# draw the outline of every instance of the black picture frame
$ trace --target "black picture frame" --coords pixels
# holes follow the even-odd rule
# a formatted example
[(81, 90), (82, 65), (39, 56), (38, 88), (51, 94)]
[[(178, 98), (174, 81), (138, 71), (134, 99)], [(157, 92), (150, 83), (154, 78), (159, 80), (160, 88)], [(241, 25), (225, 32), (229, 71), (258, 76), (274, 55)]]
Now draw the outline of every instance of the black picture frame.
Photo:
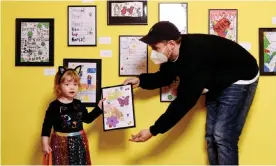
[[(87, 74), (87, 80), (88, 78), (88, 73), (93, 73), (91, 74), (89, 74), (91, 79), (90, 84), (91, 88), (96, 90), (87, 90), (88, 87), (89, 89), (88, 81), (88, 79), (86, 83), (83, 83), (82, 80), (83, 78), (81, 78), (81, 82), (80, 92), (84, 94), (82, 95), (84, 96), (80, 97), (81, 102), (87, 107), (96, 107), (101, 98), (101, 88), (102, 68), (102, 60), (100, 59), (73, 59), (65, 58), (64, 60), (63, 58), (63, 63), (64, 67), (68, 67), (72, 68), (74, 67), (71, 67), (70, 63), (74, 63), (76, 66), (86, 64), (86, 66), (86, 67), (85, 67), (82, 66), (82, 76), (86, 76)], [(95, 101), (85, 101), (85, 99), (89, 99), (88, 95), (90, 94), (90, 96), (92, 92), (93, 97), (91, 98), (95, 98)], [(87, 68), (87, 65), (89, 65), (89, 67), (96, 67), (96, 69), (93, 68), (88, 68), (86, 71), (86, 73), (83, 73), (85, 69), (86, 68)], [(95, 76), (96, 74), (96, 82), (94, 82), (95, 84), (93, 85), (93, 74)], [(86, 88), (86, 91), (82, 89)], [(87, 94), (87, 96), (84, 95)], [(92, 87), (95, 86), (97, 87)]]
[[(128, 85), (119, 84), (121, 85), (107, 86), (102, 88), (102, 97), (105, 97), (106, 99), (103, 103), (103, 107), (102, 105), (103, 111), (103, 131), (107, 131), (118, 130), (122, 129), (135, 128), (136, 126), (135, 108), (134, 105), (134, 98), (133, 98), (134, 96), (133, 89), (132, 85), (128, 84)], [(132, 118), (133, 122), (132, 125), (127, 124), (129, 125), (128, 126), (120, 127), (116, 127), (107, 129), (105, 126), (107, 120), (104, 120), (108, 118), (105, 114), (106, 111), (104, 103), (107, 102), (109, 102), (109, 99), (104, 96), (104, 90), (112, 88), (122, 88), (122, 90), (124, 86), (126, 88), (128, 87), (130, 91), (131, 95), (129, 96), (132, 98), (128, 100), (131, 100), (132, 106), (131, 104), (132, 108), (132, 111), (131, 109), (132, 114)], [(125, 115), (123, 114), (122, 114), (123, 116)], [(125, 97), (124, 99), (126, 99)], [(127, 103), (123, 103), (125, 104)], [(126, 105), (122, 105), (124, 106)]]
[[(158, 21), (169, 21), (175, 24), (179, 30), (181, 34), (187, 34), (188, 32), (188, 2), (177, 2), (171, 1), (173, 2), (159, 2), (158, 5)], [(161, 15), (162, 10), (161, 12), (161, 6), (164, 5), (177, 5), (177, 4), (181, 5), (185, 5), (186, 7), (186, 14), (185, 12), (186, 16), (186, 23), (185, 21), (186, 25), (185, 30), (180, 30), (183, 28), (181, 28), (176, 24), (180, 22), (178, 21), (182, 21), (182, 17), (179, 17), (177, 21), (176, 19), (176, 22), (174, 17), (173, 20), (163, 20), (161, 17), (162, 13)], [(163, 12), (166, 13), (167, 16), (167, 12)], [(169, 16), (171, 16), (170, 14)]]
[[(147, 0), (130, 0), (126, 1), (120, 0), (107, 0), (107, 25), (148, 25), (148, 11)], [(143, 5), (143, 16), (139, 17), (132, 17), (128, 16), (120, 17), (112, 17), (112, 4), (115, 3), (126, 3), (128, 2), (132, 2), (141, 3), (142, 1)], [(119, 13), (121, 11), (119, 6), (118, 5), (118, 9)], [(128, 11), (126, 7), (124, 10), (124, 11)], [(133, 12), (133, 9), (132, 10)]]
[(16, 28), (15, 35), (16, 39), (15, 48), (15, 66), (54, 66), (54, 18), (16, 18)]
[[(97, 6), (95, 5), (69, 5), (67, 8), (67, 46), (97, 46)], [(72, 17), (73, 18), (71, 15), (72, 12), (78, 13), (82, 13), (78, 15), (74, 15), (74, 19), (76, 17), (77, 21), (80, 17), (83, 17), (80, 22), (78, 22), (74, 21), (75, 26), (73, 28), (71, 24)], [(85, 17), (85, 11), (79, 8), (87, 8), (86, 9), (90, 8), (90, 12), (87, 14), (91, 17), (91, 21), (89, 18), (87, 21), (82, 20), (87, 17)], [(89, 27), (87, 27), (82, 29), (81, 30), (83, 24)], [(88, 39), (93, 40), (88, 42), (87, 38), (88, 36)], [(86, 35), (80, 34), (84, 32), (86, 33)], [(88, 25), (88, 23), (91, 23), (91, 25)], [(79, 35), (81, 36), (79, 37), (75, 37)], [(75, 8), (75, 10), (72, 9)], [(81, 39), (82, 43), (80, 41)], [(77, 10), (78, 7), (79, 9)]]
[[(235, 21), (236, 27), (235, 32), (235, 36), (234, 40), (232, 39), (228, 38), (229, 40), (233, 40), (233, 41), (238, 42), (238, 9), (208, 9), (208, 34), (212, 34), (220, 36), (220, 35), (213, 33), (211, 33), (211, 24), (210, 20), (211, 22), (210, 16), (212, 11), (235, 11), (236, 13), (236, 23)], [(225, 38), (227, 38), (226, 36)]]
[[(270, 66), (273, 67), (272, 72), (265, 64), (273, 60), (275, 60), (276, 62), (276, 52), (271, 53), (270, 50), (266, 50), (265, 46), (263, 45), (267, 45), (269, 41), (268, 40), (264, 34), (266, 32), (272, 32), (276, 34), (276, 28), (272, 28), (273, 27), (269, 28), (259, 28), (259, 57), (260, 75), (265, 76), (276, 76), (276, 66)], [(272, 39), (275, 41), (276, 39)], [(273, 55), (268, 55), (271, 54)]]
[[(142, 45), (143, 44), (144, 44), (146, 53), (145, 52), (146, 67), (146, 71), (144, 72), (142, 72), (134, 74), (123, 74), (122, 72), (122, 68), (121, 64), (122, 64), (121, 62), (123, 58), (121, 54), (121, 43), (122, 45), (121, 40), (123, 38), (132, 38), (134, 37), (141, 38), (144, 36), (140, 35), (119, 35), (119, 69), (118, 73), (119, 71), (119, 76), (123, 76), (127, 77), (132, 76), (138, 76), (143, 73), (148, 73), (148, 45), (140, 41)], [(130, 44), (130, 42), (126, 43), (129, 44)]]

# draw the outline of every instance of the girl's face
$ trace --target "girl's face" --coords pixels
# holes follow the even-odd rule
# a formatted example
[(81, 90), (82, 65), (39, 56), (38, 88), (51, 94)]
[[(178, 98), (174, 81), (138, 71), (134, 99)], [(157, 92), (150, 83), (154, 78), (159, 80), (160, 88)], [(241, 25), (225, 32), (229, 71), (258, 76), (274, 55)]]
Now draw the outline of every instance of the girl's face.
[(60, 84), (61, 88), (61, 94), (64, 98), (65, 97), (69, 99), (72, 99), (77, 95), (78, 91), (78, 82), (76, 82), (76, 81), (71, 78), (73, 77), (67, 76), (64, 81), (64, 82)]

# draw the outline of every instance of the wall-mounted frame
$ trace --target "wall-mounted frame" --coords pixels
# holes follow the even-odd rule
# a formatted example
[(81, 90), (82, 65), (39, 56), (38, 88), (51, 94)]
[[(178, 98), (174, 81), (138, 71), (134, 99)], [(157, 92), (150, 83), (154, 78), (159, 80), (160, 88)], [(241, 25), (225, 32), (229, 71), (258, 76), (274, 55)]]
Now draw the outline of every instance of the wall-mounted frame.
[(119, 35), (119, 76), (137, 76), (143, 73), (147, 73), (148, 71), (148, 45), (139, 40), (143, 36), (135, 35)]
[(260, 69), (260, 75), (264, 75), (269, 76), (276, 75), (276, 28), (259, 28), (259, 59), (260, 65), (259, 63)]
[(223, 37), (231, 40), (237, 42), (238, 40), (238, 31), (237, 33), (238, 27), (238, 21), (237, 23), (238, 17), (238, 10), (236, 9), (209, 9), (208, 20), (208, 28), (209, 34), (211, 34)]
[(110, 25), (147, 25), (148, 23), (148, 13), (147, 0), (130, 0), (126, 1), (114, 0), (108, 0), (107, 3), (107, 24)]
[(54, 19), (50, 18), (16, 18), (16, 39), (15, 62), (15, 66), (54, 66)]
[(102, 64), (102, 60), (100, 59), (63, 59), (63, 63), (64, 67), (73, 68), (74, 68), (79, 65), (83, 66), (82, 67), (81, 72), (81, 78), (80, 83), (81, 81), (81, 86), (79, 89), (79, 93), (76, 98), (82, 101), (83, 104), (88, 107), (95, 107), (98, 103), (101, 97), (101, 78)]
[[(159, 21), (169, 21), (176, 25), (176, 26), (182, 34), (187, 34), (188, 32), (188, 3), (178, 2), (160, 2), (159, 5)], [(168, 14), (169, 13), (171, 14)]]
[(68, 6), (68, 46), (96, 46), (97, 44), (97, 9), (95, 5), (86, 5), (84, 6)]
[(136, 127), (135, 118), (134, 104), (133, 93), (133, 89), (131, 85), (118, 85), (114, 86), (106, 87), (102, 88), (102, 97), (107, 99), (103, 101), (103, 125), (104, 131), (123, 129)]
[(175, 100), (175, 99), (177, 96), (177, 90), (179, 83), (180, 80), (179, 77), (176, 77), (176, 78), (171, 85), (163, 87), (160, 88), (160, 102), (170, 102), (174, 100)]

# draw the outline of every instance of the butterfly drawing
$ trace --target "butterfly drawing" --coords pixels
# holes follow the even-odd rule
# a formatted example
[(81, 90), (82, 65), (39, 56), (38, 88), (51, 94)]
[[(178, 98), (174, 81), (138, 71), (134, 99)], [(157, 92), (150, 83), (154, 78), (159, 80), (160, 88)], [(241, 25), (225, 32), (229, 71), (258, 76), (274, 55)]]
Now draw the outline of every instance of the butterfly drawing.
[(129, 96), (124, 97), (126, 98), (119, 98), (117, 99), (121, 107), (129, 105)]

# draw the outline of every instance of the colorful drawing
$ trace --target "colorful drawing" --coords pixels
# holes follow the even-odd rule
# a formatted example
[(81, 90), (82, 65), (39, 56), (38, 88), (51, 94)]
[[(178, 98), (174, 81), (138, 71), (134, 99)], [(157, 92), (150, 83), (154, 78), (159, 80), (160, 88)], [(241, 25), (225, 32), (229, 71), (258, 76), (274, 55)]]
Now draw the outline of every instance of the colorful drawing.
[(138, 75), (142, 73), (146, 73), (148, 68), (147, 63), (147, 56), (148, 52), (147, 49), (147, 45), (139, 40), (142, 36), (120, 36), (119, 39), (120, 39), (120, 43), (119, 47), (120, 51), (120, 71), (119, 75), (131, 76), (132, 75)]
[(168, 86), (162, 87), (161, 90), (161, 101), (172, 101), (176, 98), (177, 94), (177, 90), (179, 82), (179, 77), (176, 77), (176, 81), (175, 79), (172, 84)]
[(103, 98), (107, 98), (106, 99), (103, 103), (104, 117), (104, 130), (109, 130), (123, 128), (135, 127), (134, 107), (132, 95), (132, 90), (131, 85), (127, 85), (125, 86), (118, 86), (103, 88)]
[(68, 17), (69, 17), (68, 21), (69, 27), (68, 31), (69, 35), (68, 40), (69, 38), (68, 44), (71, 45), (87, 45), (96, 46), (96, 6), (91, 5), (93, 6), (69, 6), (68, 9)]
[(50, 35), (49, 23), (35, 22), (22, 22), (21, 25), (21, 62), (49, 62), (49, 33)]
[(264, 55), (264, 72), (276, 72), (276, 32), (264, 32), (263, 35), (263, 45), (264, 51), (263, 49)]
[(143, 2), (124, 2), (122, 3), (112, 3), (111, 10), (112, 11), (111, 16), (114, 17), (142, 17), (143, 15)]
[(80, 63), (70, 62), (68, 65), (69, 68), (73, 68), (79, 65), (83, 66), (82, 67), (82, 71), (81, 78), (80, 83), (81, 81), (81, 86), (79, 90), (79, 93), (76, 98), (82, 100), (80, 101), (89, 102), (96, 102), (96, 79), (92, 79), (92, 78), (96, 78), (96, 63)]
[(216, 35), (229, 39), (233, 41), (237, 41), (237, 12), (239, 12), (235, 9), (228, 9), (224, 10), (220, 9), (211, 9), (209, 12), (209, 33), (212, 34)]

